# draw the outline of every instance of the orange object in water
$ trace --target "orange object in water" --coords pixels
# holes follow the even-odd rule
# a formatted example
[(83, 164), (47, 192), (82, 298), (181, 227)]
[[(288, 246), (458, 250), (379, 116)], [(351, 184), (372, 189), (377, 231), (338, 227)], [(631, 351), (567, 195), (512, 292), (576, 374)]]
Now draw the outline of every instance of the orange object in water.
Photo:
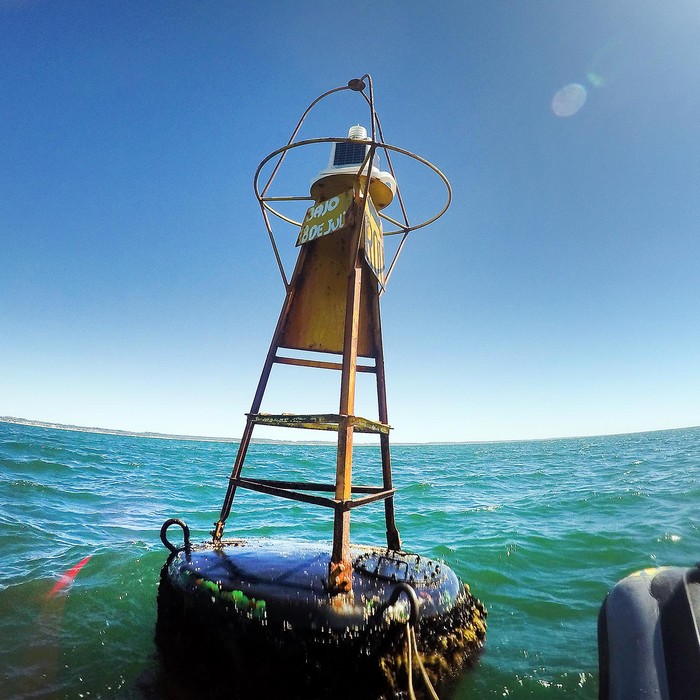
[(61, 576), (52, 589), (48, 592), (47, 597), (49, 598), (54, 596), (69, 585), (75, 578), (79, 572), (92, 556), (88, 555), (79, 562), (64, 573)]

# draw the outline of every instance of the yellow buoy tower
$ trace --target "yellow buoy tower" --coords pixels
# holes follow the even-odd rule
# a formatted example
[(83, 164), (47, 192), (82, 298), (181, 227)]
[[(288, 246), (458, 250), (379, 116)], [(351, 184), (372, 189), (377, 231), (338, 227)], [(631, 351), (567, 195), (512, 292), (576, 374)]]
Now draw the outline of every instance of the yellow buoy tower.
[[(379, 300), (408, 234), (437, 220), (449, 206), (451, 191), (447, 179), (433, 164), (405, 150), (386, 144), (375, 109), (372, 79), (367, 75), (320, 95), (306, 110), (287, 144), (262, 160), (255, 177), (255, 189), (285, 288), (285, 297), (247, 419), (222, 506), (210, 542), (192, 545), (186, 524), (174, 518), (165, 522), (160, 535), (171, 553), (161, 575), (157, 637), (163, 658), (179, 660), (188, 639), (209, 640), (208, 649), (197, 661), (211, 670), (232, 663), (248, 669), (262, 662), (268, 691), (298, 686), (300, 694), (313, 695), (313, 688), (342, 690), (349, 671), (370, 695), (398, 691), (401, 684), (413, 680), (410, 659), (419, 651), (431, 653), (434, 668), (423, 676), (437, 682), (447, 673), (457, 671), (480, 650), (485, 629), (483, 608), (448, 565), (403, 550), (395, 518), (384, 358)], [(334, 481), (304, 482), (248, 475), (245, 468), (255, 427), (273, 426), (338, 432)], [(224, 538), (224, 531), (239, 488), (331, 509), (333, 516), (333, 543)], [(273, 367), (279, 364), (340, 373), (338, 412), (309, 414), (263, 413), (261, 408)], [(429, 220), (411, 226), (392, 167), (392, 154), (406, 156), (426, 166), (445, 185), (445, 205)], [(295, 140), (308, 112), (326, 97), (347, 90), (360, 94), (369, 109), (369, 129), (356, 124), (345, 137)], [(309, 196), (272, 196), (271, 186), (291, 150), (321, 143), (330, 144), (330, 162), (312, 181)], [(384, 503), (386, 545), (352, 545), (350, 535), (352, 510), (379, 501)], [(378, 435), (380, 468), (375, 485), (353, 484), (353, 444), (355, 432)], [(270, 222), (272, 216), (298, 227), (296, 265), (288, 279)], [(378, 416), (370, 418), (355, 415), (357, 372), (375, 375)], [(300, 222), (281, 212), (280, 207), (308, 199), (311, 203)], [(223, 676), (241, 697), (252, 691), (244, 676)], [(384, 238), (396, 234), (399, 240), (391, 263), (386, 267)], [(174, 546), (166, 534), (173, 524), (184, 529), (184, 545)], [(401, 214), (394, 219), (384, 211), (395, 201)], [(411, 649), (408, 670), (402, 660), (404, 643)], [(387, 171), (380, 170), (380, 155), (387, 162)], [(265, 182), (261, 173), (271, 171)]]

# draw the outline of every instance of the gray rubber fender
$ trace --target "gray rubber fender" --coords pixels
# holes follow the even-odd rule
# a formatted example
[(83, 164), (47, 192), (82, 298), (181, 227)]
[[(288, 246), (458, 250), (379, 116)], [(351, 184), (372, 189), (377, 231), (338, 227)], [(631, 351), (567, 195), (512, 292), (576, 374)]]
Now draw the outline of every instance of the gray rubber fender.
[(658, 603), (651, 591), (652, 580), (662, 569), (654, 568), (633, 573), (617, 583), (604, 600), (599, 617), (598, 625), (600, 678), (600, 700), (634, 700), (643, 698), (650, 700), (669, 700), (663, 644)]

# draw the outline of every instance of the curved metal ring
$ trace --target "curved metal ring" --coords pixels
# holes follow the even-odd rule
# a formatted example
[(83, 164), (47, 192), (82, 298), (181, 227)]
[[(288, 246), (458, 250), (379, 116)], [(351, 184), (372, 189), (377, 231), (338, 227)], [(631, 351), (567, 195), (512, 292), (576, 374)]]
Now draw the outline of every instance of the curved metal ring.
[[(259, 164), (254, 177), (254, 191), (261, 206), (282, 220), (299, 227), (303, 224), (291, 219), (274, 209), (267, 201), (290, 201), (312, 199), (308, 197), (267, 198), (259, 191), (259, 179), (262, 169), (270, 160), (295, 148), (308, 145), (324, 143), (341, 143), (353, 141), (345, 137), (326, 137), (304, 140), (292, 143), (278, 149), (270, 154)], [(439, 176), (447, 190), (447, 200), (442, 209), (433, 217), (417, 225), (411, 225), (407, 224), (395, 230), (384, 232), (384, 235), (406, 234), (411, 231), (426, 227), (441, 217), (449, 207), (452, 199), (452, 191), (447, 177), (434, 165), (420, 156), (404, 149), (377, 141), (366, 141), (379, 149), (396, 152), (411, 158), (426, 166)]]
[(403, 582), (400, 582), (396, 584), (388, 601), (385, 607), (390, 607), (396, 604), (401, 594), (406, 594), (411, 608), (409, 619), (410, 624), (414, 627), (417, 625), (419, 618), (419, 602), (414, 588), (407, 583)]
[[(176, 518), (170, 518), (164, 522), (161, 528), (160, 535), (161, 540), (165, 546), (172, 554), (176, 554), (181, 551), (190, 552), (191, 548), (189, 528), (185, 522)], [(177, 525), (181, 527), (183, 531), (183, 535), (184, 545), (181, 547), (175, 547), (167, 538), (167, 530), (172, 525)]]

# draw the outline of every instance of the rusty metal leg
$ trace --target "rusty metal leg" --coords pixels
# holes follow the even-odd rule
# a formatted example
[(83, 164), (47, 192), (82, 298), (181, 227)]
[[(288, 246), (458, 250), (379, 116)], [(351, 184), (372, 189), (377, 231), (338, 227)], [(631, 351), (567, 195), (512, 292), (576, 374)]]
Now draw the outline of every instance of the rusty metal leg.
[[(387, 548), (396, 551), (401, 551), (401, 544), (400, 535), (395, 523), (394, 497), (392, 496), (384, 500), (387, 543)], [(383, 475), (383, 483), (384, 489), (388, 490), (393, 488), (390, 459), (389, 440), (387, 435), (380, 435), (381, 444)]]
[(350, 536), (350, 512), (343, 505), (351, 499), (353, 424), (351, 418), (354, 414), (361, 287), (362, 283), (362, 269), (357, 256), (349, 276), (346, 313), (340, 399), (340, 413), (337, 457), (335, 498), (339, 503), (335, 510), (333, 547), (329, 572), (329, 589), (333, 592), (341, 592), (350, 590), (352, 586), (352, 567), (349, 550)]
[[(249, 416), (241, 440), (232, 472), (229, 478), (229, 482), (223, 505), (221, 511), (219, 520), (214, 525), (214, 529), (211, 533), (213, 538), (213, 544), (218, 545), (222, 539), (225, 522), (230, 513), (236, 489), (234, 479), (239, 477), (245, 459), (252, 435), (253, 427), (253, 422)], [(267, 372), (263, 371), (263, 375), (266, 383), (269, 373), (269, 368)]]
[[(377, 294), (374, 299), (372, 308), (374, 333), (376, 352), (375, 360), (379, 419), (381, 423), (388, 424), (388, 411), (386, 389), (385, 371), (379, 298)], [(387, 547), (392, 550), (399, 551), (401, 547), (400, 535), (395, 523), (394, 499), (392, 495), (384, 501), (386, 527)], [(386, 491), (393, 488), (389, 439), (389, 434), (381, 434), (380, 439), (382, 466), (383, 486)]]
[[(285, 301), (281, 310), (250, 410), (250, 414), (257, 414), (260, 409), (267, 384), (276, 356), (282, 331), (291, 310), (297, 285), (296, 281), (301, 271), (306, 255), (306, 248), (300, 254), (297, 262), (291, 284), (288, 286)], [(229, 480), (228, 486), (218, 521), (214, 525), (214, 529), (211, 533), (213, 538), (213, 544), (218, 545), (222, 538), (225, 522), (230, 513), (236, 490), (234, 480), (240, 476), (252, 435), (254, 424), (253, 420), (249, 414)]]

